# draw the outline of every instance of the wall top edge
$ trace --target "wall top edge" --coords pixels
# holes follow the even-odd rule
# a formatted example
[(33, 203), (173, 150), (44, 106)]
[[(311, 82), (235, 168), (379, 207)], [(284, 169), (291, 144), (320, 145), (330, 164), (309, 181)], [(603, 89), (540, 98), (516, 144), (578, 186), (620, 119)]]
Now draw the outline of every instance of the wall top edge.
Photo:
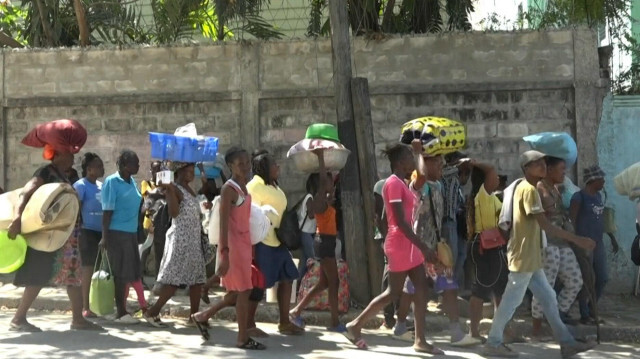
[[(212, 42), (202, 43), (194, 41), (187, 41), (166, 45), (135, 44), (127, 45), (100, 45), (83, 47), (33, 48), (7, 49), (0, 49), (0, 54), (50, 52), (83, 51), (126, 50), (133, 50), (153, 48), (159, 49), (231, 46), (248, 47), (275, 44), (297, 43), (306, 42), (329, 42), (330, 38), (319, 37), (317, 38), (296, 38), (273, 40), (252, 40)], [(352, 41), (367, 43), (375, 42), (382, 43), (388, 40), (406, 38), (436, 38), (459, 37), (484, 36), (519, 35), (523, 35), (539, 33), (573, 33), (574, 31), (583, 32), (594, 31), (586, 27), (580, 27), (576, 28), (552, 29), (547, 30), (489, 31), (474, 31), (464, 32), (460, 31), (437, 33), (439, 34), (405, 34), (401, 35), (393, 34), (384, 34), (383, 39), (378, 40), (362, 37), (352, 38)]]

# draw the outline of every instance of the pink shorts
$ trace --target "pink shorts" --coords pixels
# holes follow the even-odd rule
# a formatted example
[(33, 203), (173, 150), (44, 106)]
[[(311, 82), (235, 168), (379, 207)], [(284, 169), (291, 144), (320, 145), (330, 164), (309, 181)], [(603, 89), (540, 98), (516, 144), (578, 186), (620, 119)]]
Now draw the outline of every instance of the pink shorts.
[(395, 235), (390, 232), (385, 241), (384, 247), (384, 251), (388, 261), (388, 268), (390, 272), (405, 272), (423, 264), (424, 262), (424, 257), (419, 248), (403, 235)]

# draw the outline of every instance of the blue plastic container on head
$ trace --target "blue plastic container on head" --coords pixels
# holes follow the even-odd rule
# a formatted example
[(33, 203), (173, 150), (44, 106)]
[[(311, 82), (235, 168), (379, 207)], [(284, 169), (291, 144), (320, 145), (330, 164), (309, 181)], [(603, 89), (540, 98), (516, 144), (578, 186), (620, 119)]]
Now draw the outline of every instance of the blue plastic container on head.
[(177, 161), (194, 163), (197, 162), (210, 162), (215, 160), (218, 149), (218, 139), (214, 137), (195, 138), (191, 137), (176, 136), (170, 134), (156, 133), (150, 132), (149, 137), (151, 144), (151, 157), (155, 159)]

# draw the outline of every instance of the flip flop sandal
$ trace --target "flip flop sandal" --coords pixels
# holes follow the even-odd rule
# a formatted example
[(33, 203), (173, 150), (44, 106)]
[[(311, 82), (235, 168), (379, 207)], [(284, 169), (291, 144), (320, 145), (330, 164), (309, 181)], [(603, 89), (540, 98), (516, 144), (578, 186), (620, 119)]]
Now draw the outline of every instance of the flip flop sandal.
[(304, 329), (301, 328), (292, 323), (288, 323), (284, 325), (278, 325), (278, 331), (280, 334), (287, 335), (300, 335), (304, 333)]
[(265, 350), (266, 346), (258, 342), (257, 342), (251, 338), (250, 338), (242, 345), (238, 346), (238, 348), (248, 350)]
[(15, 332), (38, 333), (43, 331), (41, 329), (27, 322), (20, 324), (16, 324), (12, 322), (10, 326), (9, 330)]
[(98, 316), (96, 314), (89, 310), (84, 310), (83, 313), (82, 312), (84, 318), (98, 318)]
[(341, 323), (334, 327), (329, 327), (328, 326), (327, 331), (337, 333), (343, 333), (347, 331), (347, 329), (345, 325)]
[(87, 323), (81, 325), (71, 324), (70, 327), (71, 330), (82, 331), (104, 331), (104, 328), (96, 324), (91, 322), (87, 322)]
[(433, 355), (444, 355), (445, 353), (444, 351), (436, 347), (432, 346), (428, 349), (417, 347), (414, 346), (413, 348), (415, 352), (422, 353)]
[(209, 334), (207, 329), (204, 325), (203, 322), (200, 322), (195, 319), (194, 315), (191, 315), (190, 317), (192, 321), (195, 325), (197, 329), (198, 329), (200, 333), (202, 338), (206, 341), (208, 341), (210, 338), (210, 334)]
[(306, 324), (300, 315), (295, 317), (291, 315), (290, 316), (289, 318), (291, 322), (292, 323), (298, 327), (304, 329), (306, 325)]
[(345, 337), (348, 340), (359, 349), (362, 350), (367, 350), (368, 346), (366, 342), (363, 338), (356, 338), (354, 334), (350, 331), (348, 327), (347, 327), (345, 332), (342, 333)]

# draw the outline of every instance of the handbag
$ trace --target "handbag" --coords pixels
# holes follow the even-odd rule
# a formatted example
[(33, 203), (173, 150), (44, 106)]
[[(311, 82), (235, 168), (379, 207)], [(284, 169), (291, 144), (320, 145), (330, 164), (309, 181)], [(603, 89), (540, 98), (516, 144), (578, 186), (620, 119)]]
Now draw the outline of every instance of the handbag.
[(432, 191), (430, 190), (429, 192), (430, 210), (436, 231), (436, 233), (438, 240), (437, 247), (436, 245), (437, 256), (441, 264), (446, 267), (450, 268), (454, 266), (453, 255), (451, 249), (447, 242), (441, 237), (440, 228), (439, 229), (437, 218), (436, 220), (435, 208), (432, 196)]
[(263, 289), (267, 288), (266, 287), (266, 280), (264, 275), (257, 266), (255, 262), (252, 262), (251, 267), (251, 276), (252, 284), (254, 288)]
[[(479, 234), (480, 242), (480, 246), (481, 250), (487, 250), (504, 246), (507, 243), (498, 227), (490, 229), (484, 230)], [(482, 221), (482, 212), (480, 211), (480, 218)], [(495, 201), (494, 204), (494, 214), (495, 212)], [(477, 207), (480, 209), (481, 206)]]
[[(101, 316), (108, 315), (114, 313), (115, 297), (115, 285), (110, 264), (106, 250), (102, 250), (101, 256), (97, 256), (95, 265), (94, 266), (94, 273), (91, 280), (90, 288), (89, 309), (94, 313)], [(99, 258), (102, 258), (101, 265), (102, 269), (98, 269)]]
[(212, 247), (209, 242), (209, 237), (202, 231), (200, 236), (201, 246), (202, 251), (205, 264), (206, 265), (210, 263), (213, 260), (215, 253)]

